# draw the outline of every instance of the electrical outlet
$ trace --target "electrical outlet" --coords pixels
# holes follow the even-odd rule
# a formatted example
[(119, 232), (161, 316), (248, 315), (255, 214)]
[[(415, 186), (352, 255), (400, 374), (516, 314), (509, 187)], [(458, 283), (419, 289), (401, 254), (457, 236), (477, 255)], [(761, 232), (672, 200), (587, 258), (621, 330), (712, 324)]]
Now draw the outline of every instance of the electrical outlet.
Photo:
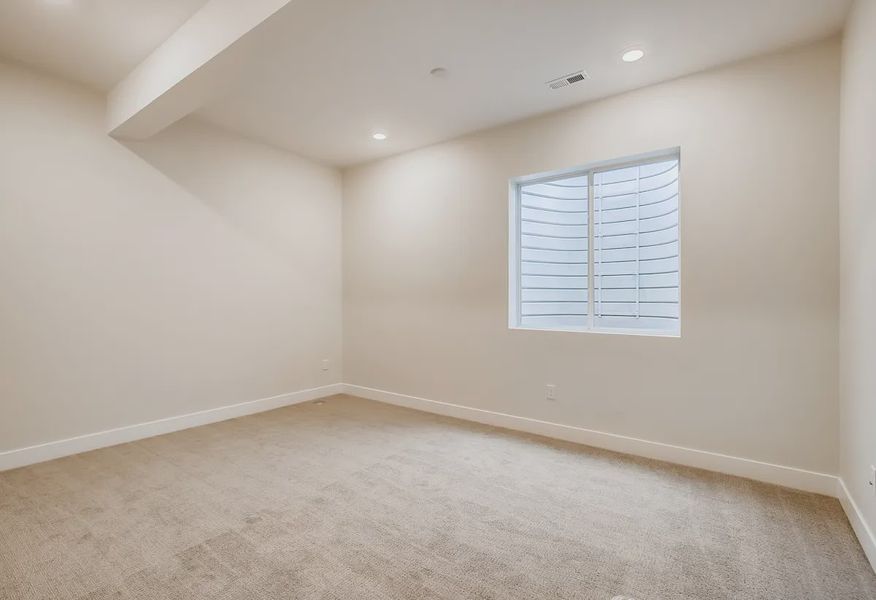
[(869, 483), (871, 494), (876, 498), (876, 466), (870, 465)]
[(322, 371), (328, 371), (329, 369), (329, 360), (327, 359), (323, 359), (321, 369), (322, 367)]
[(556, 400), (556, 386), (553, 384), (546, 384), (546, 400), (552, 401)]

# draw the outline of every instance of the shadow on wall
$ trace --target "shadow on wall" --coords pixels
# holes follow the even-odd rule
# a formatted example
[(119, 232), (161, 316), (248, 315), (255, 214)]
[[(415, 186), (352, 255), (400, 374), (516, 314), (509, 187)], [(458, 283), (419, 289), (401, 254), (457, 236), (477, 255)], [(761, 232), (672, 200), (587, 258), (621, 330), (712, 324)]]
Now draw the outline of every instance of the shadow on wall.
[[(341, 336), (340, 179), (336, 172), (188, 119), (147, 141), (122, 143), (105, 135), (104, 99), (90, 91), (27, 69), (0, 63), (0, 105), (4, 117), (0, 142), (0, 273), (4, 288), (0, 298), (0, 398), (0, 452), (325, 385), (339, 381)], [(331, 358), (333, 371), (321, 371), (320, 361)]]
[(236, 229), (248, 239), (282, 259), (290, 259), (311, 254), (314, 247), (308, 238), (336, 239), (340, 232), (332, 224), (340, 220), (340, 174), (334, 170), (222, 131), (192, 118), (186, 118), (146, 141), (118, 140), (120, 144), (149, 164), (220, 217), (222, 222)]

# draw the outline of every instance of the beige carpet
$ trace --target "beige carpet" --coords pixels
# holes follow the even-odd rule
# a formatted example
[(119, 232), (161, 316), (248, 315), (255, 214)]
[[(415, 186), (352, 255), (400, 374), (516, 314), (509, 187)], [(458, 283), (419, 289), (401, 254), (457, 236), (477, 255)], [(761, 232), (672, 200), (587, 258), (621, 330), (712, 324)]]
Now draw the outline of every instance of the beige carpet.
[(319, 404), (301, 405), (0, 473), (0, 598), (7, 599), (368, 599), (610, 599), (621, 594), (641, 600), (780, 599), (876, 599), (876, 580), (836, 500), (753, 482), (512, 433), (338, 395)]

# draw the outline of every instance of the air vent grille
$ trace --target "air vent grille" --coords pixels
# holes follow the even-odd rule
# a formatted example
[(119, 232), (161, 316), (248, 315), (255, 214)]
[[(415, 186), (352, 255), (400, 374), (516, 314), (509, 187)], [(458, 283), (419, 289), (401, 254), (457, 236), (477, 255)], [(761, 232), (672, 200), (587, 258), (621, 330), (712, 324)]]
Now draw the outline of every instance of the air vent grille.
[(586, 72), (582, 70), (547, 82), (547, 85), (552, 89), (560, 89), (576, 83), (590, 79), (590, 77)]

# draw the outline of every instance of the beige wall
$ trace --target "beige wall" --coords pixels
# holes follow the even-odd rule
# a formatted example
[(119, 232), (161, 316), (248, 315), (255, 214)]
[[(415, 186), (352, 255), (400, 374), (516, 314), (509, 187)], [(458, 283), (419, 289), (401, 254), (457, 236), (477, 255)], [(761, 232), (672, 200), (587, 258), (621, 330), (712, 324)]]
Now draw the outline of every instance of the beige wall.
[[(349, 170), (344, 176), (344, 381), (369, 387), (829, 473), (837, 472), (837, 317), (838, 305), (837, 172), (840, 52), (836, 40), (668, 82), (552, 115), (513, 124)], [(122, 144), (103, 134), (103, 101), (85, 90), (14, 66), (0, 65), (0, 271), (0, 451), (341, 381), (341, 183), (337, 172), (189, 120), (146, 142)], [(507, 330), (507, 181), (511, 177), (675, 146), (682, 148), (683, 335), (681, 339)], [(844, 264), (845, 314), (863, 318), (871, 279), (856, 275), (864, 252), (862, 185), (845, 190), (852, 256)], [(846, 429), (860, 442), (846, 446), (850, 474), (873, 457), (861, 419), (872, 415), (866, 368), (847, 371)], [(853, 164), (869, 139), (858, 133), (867, 111), (846, 97), (846, 170), (865, 183), (866, 169)], [(870, 340), (847, 334), (853, 365), (863, 365)], [(845, 47), (853, 87), (867, 67), (850, 44)], [(558, 401), (544, 400), (544, 384), (557, 384)], [(331, 360), (329, 372), (319, 370), (323, 357)]]
[(876, 495), (868, 483), (870, 476), (869, 466), (876, 463), (876, 183), (876, 45), (876, 0), (859, 0), (851, 13), (844, 42), (843, 55), (840, 182), (841, 275), (840, 338), (841, 404), (841, 447), (840, 474), (871, 530), (876, 532)]
[[(837, 371), (838, 255), (837, 172), (840, 44), (833, 40), (676, 80), (555, 114), (502, 127), (348, 170), (344, 177), (344, 330), (345, 381), (352, 384), (828, 473), (837, 472)], [(507, 330), (507, 214), (508, 178), (676, 146), (682, 152), (682, 338)], [(558, 401), (545, 401), (544, 385), (557, 385)]]
[[(196, 122), (183, 122), (150, 141), (126, 146), (104, 135), (104, 100), (78, 87), (0, 63), (0, 410), (0, 451), (304, 389), (341, 381), (341, 211), (340, 174), (283, 152), (224, 134)], [(331, 360), (329, 372), (320, 371), (323, 357)]]

